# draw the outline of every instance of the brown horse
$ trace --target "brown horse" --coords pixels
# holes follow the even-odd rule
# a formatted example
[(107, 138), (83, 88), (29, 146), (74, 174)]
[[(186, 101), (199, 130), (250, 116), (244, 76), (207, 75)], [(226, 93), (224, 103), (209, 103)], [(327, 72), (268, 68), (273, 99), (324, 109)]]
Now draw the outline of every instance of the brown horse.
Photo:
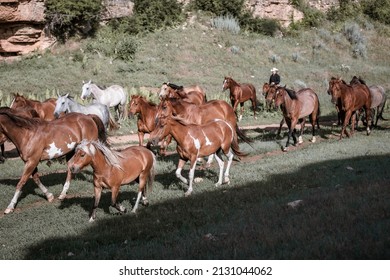
[[(38, 114), (34, 109), (30, 108), (24, 108), (12, 109), (8, 107), (0, 107), (0, 112), (9, 112), (16, 115), (23, 116), (29, 118), (39, 118)], [(8, 139), (4, 134), (0, 132), (0, 146), (1, 152), (0, 159), (0, 163), (4, 163), (5, 159), (5, 142), (9, 140)]]
[(154, 182), (156, 161), (153, 153), (145, 147), (135, 146), (128, 147), (120, 151), (116, 151), (112, 150), (104, 144), (99, 141), (84, 141), (76, 147), (75, 155), (74, 155), (68, 163), (68, 167), (72, 173), (78, 173), (86, 166), (91, 165), (93, 172), (94, 197), (95, 196), (93, 207), (90, 214), (90, 221), (94, 221), (96, 217), (96, 212), (101, 196), (102, 189), (107, 188), (111, 189), (111, 205), (117, 209), (121, 213), (125, 213), (126, 209), (117, 200), (121, 185), (129, 184), (138, 178), (139, 183), (137, 199), (131, 212), (136, 213), (141, 197), (143, 205), (149, 205), (146, 196), (147, 187), (151, 190)]
[(237, 109), (239, 103), (241, 108), (240, 114), (238, 117), (239, 122), (242, 118), (242, 116), (244, 109), (244, 102), (250, 100), (252, 103), (252, 107), (254, 115), (254, 118), (256, 118), (256, 90), (253, 84), (245, 83), (240, 84), (234, 80), (230, 77), (225, 77), (223, 83), (222, 91), (224, 91), (228, 88), (230, 92), (230, 96), (231, 104), (235, 113)]
[[(371, 108), (372, 120), (371, 125), (376, 127), (379, 119), (386, 120), (383, 116), (383, 113), (387, 99), (384, 88), (381, 86), (375, 85), (371, 85), (373, 86), (369, 86), (369, 89), (371, 97)], [(364, 80), (359, 77), (355, 76), (354, 76), (350, 82), (350, 85), (361, 84), (366, 84)]]
[(271, 111), (276, 109), (275, 103), (274, 103), (276, 95), (276, 90), (278, 86), (276, 85), (271, 85), (267, 83), (264, 83), (263, 88), (263, 94), (265, 98), (266, 104), (266, 110)]
[(56, 105), (56, 98), (50, 98), (42, 102), (41, 101), (33, 100), (27, 98), (22, 95), (20, 95), (17, 93), (18, 94), (14, 94), (14, 98), (10, 106), (12, 109), (21, 108), (31, 107), (32, 108), (39, 114), (40, 118), (45, 120), (50, 121), (55, 119), (54, 112)]
[[(30, 176), (46, 196), (49, 202), (53, 200), (53, 196), (41, 182), (39, 176), (37, 167), (40, 161), (49, 160), (66, 156), (68, 161), (73, 154), (76, 144), (81, 142), (84, 139), (106, 141), (105, 129), (100, 119), (95, 115), (86, 115), (79, 113), (70, 113), (58, 119), (51, 121), (47, 121), (36, 118), (27, 118), (15, 115), (8, 112), (0, 112), (0, 132), (4, 134), (16, 147), (22, 160), (25, 164), (22, 176), (16, 186), (15, 194), (5, 212), (5, 214), (12, 212), (21, 194), (22, 188)], [(67, 178), (60, 196), (60, 199), (64, 198), (69, 187), (72, 173), (68, 170)]]
[(320, 107), (319, 100), (317, 94), (313, 90), (309, 88), (305, 88), (300, 90), (296, 92), (285, 87), (278, 87), (276, 94), (275, 106), (281, 106), (285, 120), (289, 129), (287, 142), (283, 150), (286, 151), (289, 145), (290, 139), (292, 136), (295, 146), (297, 142), (295, 134), (296, 129), (295, 128), (299, 120), (301, 124), (300, 134), (298, 140), (299, 144), (303, 142), (302, 136), (306, 121), (306, 117), (309, 116), (310, 121), (312, 125), (312, 137), (311, 142), (316, 142), (315, 133), (315, 125), (319, 126), (318, 122), (318, 118), (320, 114)]
[[(139, 142), (139, 146), (143, 146), (144, 139), (145, 133), (150, 134), (155, 128), (158, 107), (155, 103), (148, 101), (145, 97), (138, 95), (132, 95), (129, 104), (129, 113), (133, 115), (138, 115), (137, 122), (138, 134)], [(167, 147), (171, 141), (171, 137), (168, 137), (163, 143), (161, 147), (160, 152), (162, 155), (166, 154)]]
[(206, 96), (203, 90), (200, 86), (197, 85), (185, 88), (183, 86), (179, 86), (171, 83), (163, 83), (163, 84), (160, 90), (159, 95), (160, 99), (169, 98), (179, 98), (191, 103), (197, 104), (199, 105), (205, 103), (207, 100)]
[(330, 81), (329, 80), (328, 94), (332, 96), (331, 102), (335, 104), (340, 104), (341, 108), (340, 109), (344, 112), (343, 125), (340, 136), (340, 140), (342, 139), (344, 132), (350, 138), (350, 134), (346, 128), (352, 116), (351, 133), (352, 135), (354, 132), (355, 124), (356, 120), (356, 116), (355, 112), (363, 108), (366, 114), (366, 127), (367, 135), (371, 134), (370, 133), (369, 121), (371, 118), (371, 97), (370, 92), (367, 86), (363, 84), (352, 85), (354, 86), (349, 85), (343, 80), (339, 78), (332, 77)]
[[(240, 151), (235, 130), (227, 121), (219, 119), (215, 119), (205, 124), (198, 125), (189, 123), (180, 118), (172, 116), (160, 117), (155, 130), (150, 134), (151, 143), (156, 144), (170, 133), (177, 143), (177, 151), (180, 157), (176, 172), (176, 176), (184, 183), (189, 185), (188, 189), (185, 195), (188, 196), (192, 193), (195, 168), (197, 159), (201, 157), (209, 156), (213, 154), (219, 165), (219, 177), (216, 186), (220, 186), (224, 183), (229, 183), (229, 171), (233, 160), (234, 154), (241, 158), (247, 155)], [(189, 181), (180, 174), (187, 161), (190, 161)], [(223, 172), (224, 166), (224, 160), (217, 154), (220, 150), (228, 157), (228, 161), (225, 173)]]

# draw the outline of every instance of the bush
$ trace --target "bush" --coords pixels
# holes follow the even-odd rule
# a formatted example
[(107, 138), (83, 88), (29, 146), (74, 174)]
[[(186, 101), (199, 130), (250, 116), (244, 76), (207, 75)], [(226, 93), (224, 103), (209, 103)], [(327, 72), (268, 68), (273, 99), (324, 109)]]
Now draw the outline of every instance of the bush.
[(360, 4), (355, 2), (354, 0), (342, 0), (344, 1), (339, 1), (339, 7), (335, 6), (332, 6), (328, 11), (326, 15), (326, 18), (331, 21), (343, 22), (344, 21), (348, 19), (352, 19), (358, 17), (361, 13), (362, 15), (362, 10)]
[(103, 6), (101, 0), (80, 0), (76, 1), (70, 0), (45, 0), (45, 18), (49, 29), (52, 34), (61, 41), (63, 42), (70, 37), (79, 34), (85, 36), (93, 34), (97, 29), (99, 25), (101, 11)]
[(389, 18), (390, 10), (390, 0), (362, 0), (361, 3), (363, 11), (363, 13), (367, 15), (372, 19), (376, 21), (378, 21), (385, 24), (390, 24), (390, 16)]
[(225, 30), (230, 32), (233, 34), (238, 34), (240, 31), (240, 27), (239, 23), (237, 19), (229, 15), (225, 16), (220, 16), (212, 19), (211, 22), (212, 27), (213, 27), (220, 30)]
[(218, 16), (225, 16), (229, 15), (235, 18), (240, 18), (244, 10), (244, 0), (192, 0), (190, 3), (189, 9), (193, 10), (197, 10), (208, 11), (213, 13)]
[(255, 18), (247, 16), (248, 17), (244, 17), (241, 21), (241, 25), (245, 27), (245, 29), (249, 31), (254, 33), (261, 34), (269, 36), (273, 36), (278, 30), (282, 30), (280, 24), (277, 20), (264, 18)]

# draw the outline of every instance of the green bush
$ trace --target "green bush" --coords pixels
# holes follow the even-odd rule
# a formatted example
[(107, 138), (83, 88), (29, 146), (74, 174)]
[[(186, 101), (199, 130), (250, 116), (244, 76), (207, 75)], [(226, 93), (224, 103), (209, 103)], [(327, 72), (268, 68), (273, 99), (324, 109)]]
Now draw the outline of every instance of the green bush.
[(363, 13), (367, 15), (372, 19), (376, 21), (378, 21), (385, 24), (390, 24), (390, 0), (363, 0), (361, 3), (363, 11)]
[(360, 4), (356, 2), (353, 0), (341, 0), (343, 1), (339, 1), (339, 7), (335, 6), (331, 7), (326, 14), (326, 18), (331, 21), (343, 22), (344, 21), (349, 19), (353, 19), (357, 17), (362, 14), (362, 10)]
[(197, 10), (208, 11), (213, 13), (218, 16), (224, 16), (229, 15), (235, 18), (241, 18), (241, 16), (244, 11), (244, 0), (192, 0), (190, 3), (189, 9), (193, 10)]
[(45, 19), (51, 33), (61, 41), (65, 41), (70, 37), (79, 34), (85, 36), (93, 34), (99, 26), (100, 16), (103, 7), (101, 0), (80, 0), (76, 1), (70, 0), (45, 0)]
[(281, 30), (281, 26), (279, 22), (278, 21), (274, 19), (260, 18), (255, 18), (247, 16), (248, 17), (243, 17), (241, 21), (240, 22), (243, 27), (247, 30), (254, 33), (261, 34), (269, 36), (273, 36), (278, 30)]
[(225, 15), (227, 16), (219, 16), (217, 17), (212, 19), (211, 22), (212, 27), (213, 27), (220, 30), (225, 30), (230, 32), (233, 34), (238, 34), (240, 31), (240, 27), (239, 23), (237, 19), (229, 15)]

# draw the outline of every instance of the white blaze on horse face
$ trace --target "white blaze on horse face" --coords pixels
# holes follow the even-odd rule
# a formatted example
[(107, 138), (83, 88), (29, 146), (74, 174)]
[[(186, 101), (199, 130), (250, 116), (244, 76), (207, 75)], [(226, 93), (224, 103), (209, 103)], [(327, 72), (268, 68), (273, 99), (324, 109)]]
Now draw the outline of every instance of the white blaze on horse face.
[(56, 155), (60, 156), (64, 154), (63, 153), (61, 149), (62, 148), (57, 148), (54, 142), (50, 144), (50, 148), (45, 151), (48, 153), (50, 159), (53, 159)]

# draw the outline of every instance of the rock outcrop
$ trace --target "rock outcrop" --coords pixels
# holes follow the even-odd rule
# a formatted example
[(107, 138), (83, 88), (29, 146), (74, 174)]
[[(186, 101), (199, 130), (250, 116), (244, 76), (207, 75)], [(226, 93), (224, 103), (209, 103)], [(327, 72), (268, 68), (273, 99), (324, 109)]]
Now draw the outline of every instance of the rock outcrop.
[[(29, 53), (35, 51), (43, 50), (51, 46), (56, 41), (46, 32), (45, 25), (45, 9), (44, 0), (0, 0), (0, 59), (6, 57), (15, 56)], [(289, 0), (247, 0), (246, 5), (253, 13), (255, 16), (280, 20), (283, 26), (287, 26), (293, 21), (298, 21), (303, 18), (303, 14), (289, 4)], [(116, 18), (132, 15), (134, 3), (130, 0), (102, 0), (105, 8), (102, 14), (103, 21)], [(307, 0), (309, 5), (321, 10), (326, 10), (333, 5), (337, 4), (339, 0)], [(190, 0), (177, 0), (186, 5)]]

